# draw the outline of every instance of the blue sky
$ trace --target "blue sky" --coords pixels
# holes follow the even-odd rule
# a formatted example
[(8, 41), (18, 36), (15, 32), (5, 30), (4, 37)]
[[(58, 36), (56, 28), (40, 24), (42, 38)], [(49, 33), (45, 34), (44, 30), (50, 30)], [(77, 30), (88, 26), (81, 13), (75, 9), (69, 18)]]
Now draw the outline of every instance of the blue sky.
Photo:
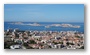
[(4, 21), (18, 21), (33, 22), (84, 22), (84, 5), (82, 4), (5, 4), (4, 7)]

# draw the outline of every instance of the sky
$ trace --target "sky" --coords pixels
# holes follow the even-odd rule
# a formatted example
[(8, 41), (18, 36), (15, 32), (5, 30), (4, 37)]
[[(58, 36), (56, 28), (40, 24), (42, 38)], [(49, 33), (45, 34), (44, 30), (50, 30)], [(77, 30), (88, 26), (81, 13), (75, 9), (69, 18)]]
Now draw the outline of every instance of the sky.
[(16, 21), (31, 22), (84, 22), (84, 4), (4, 4), (4, 21)]

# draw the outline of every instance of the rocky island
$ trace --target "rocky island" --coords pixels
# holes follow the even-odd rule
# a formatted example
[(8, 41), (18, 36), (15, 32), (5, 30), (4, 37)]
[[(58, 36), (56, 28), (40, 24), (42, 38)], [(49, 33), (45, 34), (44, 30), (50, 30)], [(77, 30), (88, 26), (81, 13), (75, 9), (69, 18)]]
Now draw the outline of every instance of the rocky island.
[(53, 24), (49, 26), (61, 27), (67, 27), (76, 28), (80, 28), (80, 26), (78, 25), (66, 24)]

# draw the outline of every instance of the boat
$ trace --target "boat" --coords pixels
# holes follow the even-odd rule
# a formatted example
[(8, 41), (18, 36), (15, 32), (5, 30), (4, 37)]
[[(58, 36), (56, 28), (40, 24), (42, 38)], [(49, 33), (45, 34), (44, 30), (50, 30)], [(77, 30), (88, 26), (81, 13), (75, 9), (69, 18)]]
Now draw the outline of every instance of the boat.
[(45, 28), (50, 28), (50, 26), (45, 26)]

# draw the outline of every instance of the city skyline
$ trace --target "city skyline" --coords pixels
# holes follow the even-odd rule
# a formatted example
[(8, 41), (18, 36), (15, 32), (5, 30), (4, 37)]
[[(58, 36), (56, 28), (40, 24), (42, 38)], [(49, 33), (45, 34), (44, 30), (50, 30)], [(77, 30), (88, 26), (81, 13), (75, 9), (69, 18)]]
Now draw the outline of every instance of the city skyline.
[(30, 22), (84, 22), (84, 4), (4, 4), (4, 21), (15, 21)]

